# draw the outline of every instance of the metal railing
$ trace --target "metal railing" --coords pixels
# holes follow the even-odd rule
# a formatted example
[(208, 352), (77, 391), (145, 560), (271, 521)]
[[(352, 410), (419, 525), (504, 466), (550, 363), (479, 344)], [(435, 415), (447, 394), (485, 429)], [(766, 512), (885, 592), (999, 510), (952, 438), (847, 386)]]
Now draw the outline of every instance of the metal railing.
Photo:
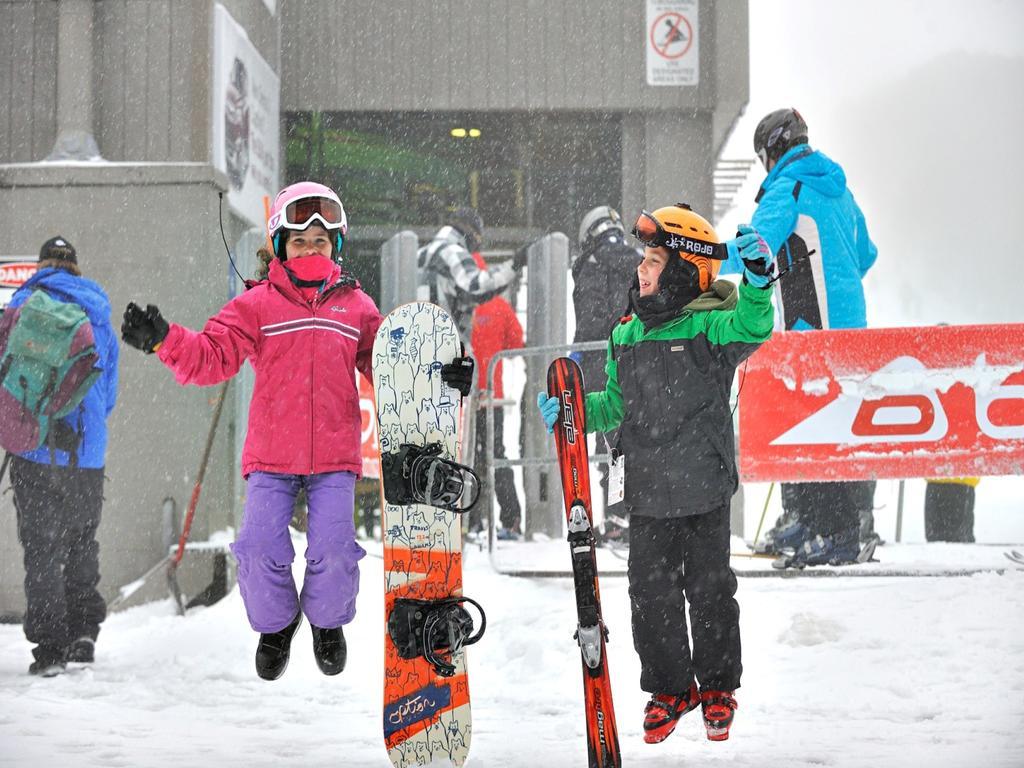
[[(554, 440), (551, 441), (551, 455), (536, 457), (522, 456), (518, 459), (496, 458), (494, 450), (495, 408), (519, 404), (514, 399), (495, 400), (491, 396), (494, 389), (492, 385), (497, 364), (502, 360), (513, 357), (533, 357), (547, 355), (552, 357), (563, 356), (568, 353), (607, 350), (607, 340), (503, 350), (496, 353), (489, 362), (485, 377), (485, 388), (479, 392), (479, 409), (484, 410), (486, 420), (484, 454), (487, 462), (487, 492), (491, 498), (488, 511), (488, 551), (493, 558), (495, 534), (495, 505), (493, 501), (496, 469), (517, 467), (518, 466), (543, 468), (557, 465), (557, 459), (554, 455)], [(591, 463), (608, 463), (610, 458), (606, 452), (588, 457)], [(524, 508), (524, 517), (529, 512)], [(521, 439), (521, 444), (525, 445), (526, 441)]]

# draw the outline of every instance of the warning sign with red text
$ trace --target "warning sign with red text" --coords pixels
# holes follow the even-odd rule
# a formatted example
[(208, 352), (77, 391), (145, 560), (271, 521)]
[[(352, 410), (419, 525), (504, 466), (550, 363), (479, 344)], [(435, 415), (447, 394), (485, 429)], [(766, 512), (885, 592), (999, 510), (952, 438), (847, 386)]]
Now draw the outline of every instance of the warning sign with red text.
[(693, 86), (699, 83), (699, 71), (698, 0), (648, 0), (646, 15), (646, 52), (647, 84), (653, 86)]
[(810, 481), (1024, 474), (1024, 324), (849, 330), (778, 333), (748, 361), (740, 393), (740, 471), (743, 481)]
[(36, 272), (38, 264), (38, 256), (0, 256), (0, 312), (6, 307), (15, 291), (29, 279)]

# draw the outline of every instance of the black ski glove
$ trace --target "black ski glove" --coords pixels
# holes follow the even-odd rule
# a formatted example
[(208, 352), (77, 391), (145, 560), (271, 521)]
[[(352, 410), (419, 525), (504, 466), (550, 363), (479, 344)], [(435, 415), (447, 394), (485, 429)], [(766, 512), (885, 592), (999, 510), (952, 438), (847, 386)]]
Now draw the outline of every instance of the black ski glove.
[(162, 316), (158, 308), (150, 303), (144, 310), (131, 301), (125, 311), (121, 328), (122, 340), (126, 343), (148, 354), (153, 353), (167, 335), (169, 330), (169, 325)]
[(475, 367), (475, 362), (472, 357), (464, 356), (455, 358), (452, 362), (441, 367), (441, 378), (444, 383), (460, 392), (463, 398), (471, 392)]
[(512, 266), (513, 270), (520, 273), (524, 267), (526, 267), (528, 259), (529, 243), (517, 249), (513, 257)]

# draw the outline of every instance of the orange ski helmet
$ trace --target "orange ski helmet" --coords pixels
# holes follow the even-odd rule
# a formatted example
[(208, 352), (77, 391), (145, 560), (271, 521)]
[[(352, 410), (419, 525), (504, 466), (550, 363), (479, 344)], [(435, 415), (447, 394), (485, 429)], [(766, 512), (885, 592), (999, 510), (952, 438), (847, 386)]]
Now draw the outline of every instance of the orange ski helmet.
[(633, 228), (633, 235), (646, 246), (663, 247), (676, 252), (681, 259), (693, 265), (698, 272), (700, 291), (707, 291), (718, 275), (722, 261), (727, 257), (727, 252), (719, 237), (710, 223), (683, 202), (657, 209), (652, 213), (642, 211)]

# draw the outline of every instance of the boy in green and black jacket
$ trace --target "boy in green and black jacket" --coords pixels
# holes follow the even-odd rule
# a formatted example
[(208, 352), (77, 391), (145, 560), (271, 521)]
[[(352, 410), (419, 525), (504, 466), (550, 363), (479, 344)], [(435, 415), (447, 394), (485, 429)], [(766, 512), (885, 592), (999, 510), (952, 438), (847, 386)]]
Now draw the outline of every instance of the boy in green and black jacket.
[[(630, 517), (629, 587), (635, 648), (641, 660), (641, 688), (653, 695), (645, 710), (645, 741), (656, 744), (669, 736), (681, 716), (701, 703), (709, 740), (728, 739), (742, 667), (735, 576), (730, 567), (729, 503), (738, 483), (729, 395), (736, 367), (770, 337), (774, 320), (768, 279), (773, 257), (757, 232), (741, 226), (739, 237), (723, 245), (710, 224), (682, 203), (641, 214), (633, 231), (646, 248), (629, 296), (632, 313), (613, 329), (608, 353), (606, 389), (586, 395), (586, 432), (619, 430), (618, 450), (625, 457), (625, 507)], [(736, 252), (748, 265), (741, 286), (714, 279), (727, 252)], [(541, 393), (537, 401), (550, 430), (558, 413), (558, 400)], [(689, 599), (693, 654), (688, 644), (685, 602)]]

